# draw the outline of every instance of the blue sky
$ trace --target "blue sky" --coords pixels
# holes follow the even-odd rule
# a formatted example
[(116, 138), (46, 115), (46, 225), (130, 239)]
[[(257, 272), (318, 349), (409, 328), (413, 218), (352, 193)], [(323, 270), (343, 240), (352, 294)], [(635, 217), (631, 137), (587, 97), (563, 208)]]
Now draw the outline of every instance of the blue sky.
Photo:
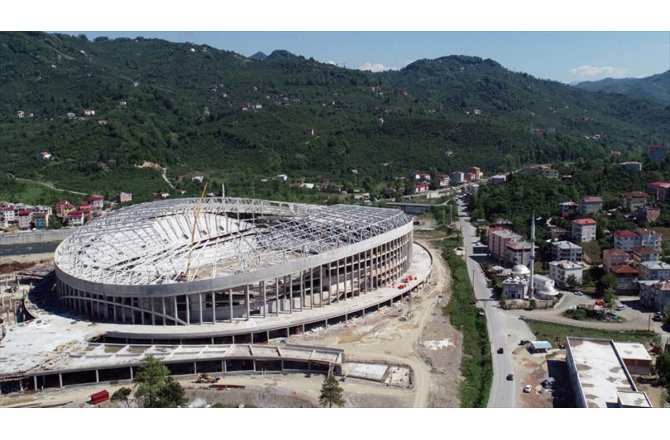
[(666, 32), (418, 32), (180, 32), (125, 32), (81, 32), (92, 38), (102, 35), (113, 37), (136, 37), (159, 38), (177, 42), (191, 42), (233, 51), (249, 57), (259, 50), (267, 54), (277, 49), (282, 49), (323, 62), (332, 62), (348, 68), (366, 68), (374, 70), (403, 67), (417, 59), (432, 58), (454, 54), (471, 55), (494, 59), (509, 69), (528, 73), (539, 78), (556, 80), (567, 83), (611, 77), (644, 77), (670, 70), (670, 33)]

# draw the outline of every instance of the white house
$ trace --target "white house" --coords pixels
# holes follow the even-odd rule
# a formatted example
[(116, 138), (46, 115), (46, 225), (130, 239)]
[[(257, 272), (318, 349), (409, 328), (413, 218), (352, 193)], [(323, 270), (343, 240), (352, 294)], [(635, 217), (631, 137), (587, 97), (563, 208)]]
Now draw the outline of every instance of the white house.
[(583, 265), (574, 261), (564, 260), (556, 261), (549, 262), (549, 276), (560, 288), (565, 288), (569, 285), (568, 281), (570, 277), (574, 277), (575, 286), (581, 284), (583, 280)]
[(571, 234), (574, 241), (581, 242), (585, 242), (594, 241), (596, 238), (596, 229), (597, 225), (596, 221), (590, 218), (583, 218), (579, 219), (572, 220), (572, 227)]
[(670, 280), (670, 264), (660, 261), (646, 261), (639, 264), (639, 280)]

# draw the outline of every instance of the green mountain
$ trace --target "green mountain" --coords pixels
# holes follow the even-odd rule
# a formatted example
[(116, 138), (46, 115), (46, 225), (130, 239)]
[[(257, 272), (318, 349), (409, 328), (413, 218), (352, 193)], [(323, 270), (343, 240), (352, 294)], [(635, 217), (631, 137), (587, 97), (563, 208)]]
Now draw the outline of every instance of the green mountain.
[[(377, 192), (414, 168), (449, 171), (477, 165), (489, 173), (520, 167), (522, 163), (604, 157), (617, 148), (632, 157), (643, 154), (649, 143), (668, 143), (670, 108), (622, 96), (595, 93), (509, 71), (494, 61), (460, 55), (416, 62), (399, 71), (374, 73), (342, 68), (281, 51), (253, 59), (207, 46), (150, 39), (97, 39), (37, 33), (0, 33), (0, 158), (0, 172), (53, 183), (60, 187), (86, 191), (131, 191), (143, 199), (159, 188), (168, 189), (156, 168), (138, 166), (151, 162), (167, 168), (169, 180), (195, 194), (198, 186), (190, 183), (192, 174), (204, 175), (215, 182), (225, 182), (231, 194), (278, 191), (276, 184), (260, 182), (279, 173), (316, 182), (321, 177)], [(57, 159), (50, 161), (35, 160), (37, 151), (50, 151)], [(84, 116), (84, 109), (93, 109), (96, 115)]]
[(588, 81), (577, 84), (575, 86), (584, 90), (623, 94), (638, 99), (645, 99), (663, 105), (670, 105), (670, 70), (667, 72), (643, 78), (628, 78), (618, 79), (608, 78), (598, 81)]

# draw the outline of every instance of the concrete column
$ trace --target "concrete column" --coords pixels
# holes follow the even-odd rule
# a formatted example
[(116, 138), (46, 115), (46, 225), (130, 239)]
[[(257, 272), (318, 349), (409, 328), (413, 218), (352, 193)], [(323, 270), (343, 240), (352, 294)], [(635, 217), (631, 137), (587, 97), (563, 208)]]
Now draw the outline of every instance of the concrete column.
[(248, 284), (246, 285), (245, 286), (245, 296), (246, 316), (246, 320), (249, 321), (250, 319), (250, 289)]
[(163, 297), (161, 298), (162, 304), (162, 311), (163, 317), (162, 322), (163, 320), (163, 325), (167, 325), (165, 317), (166, 317), (166, 312), (165, 297)]
[(173, 298), (174, 315), (175, 321), (175, 325), (177, 324), (176, 320), (179, 318), (178, 315), (177, 301), (177, 297), (175, 295)]
[(197, 365), (195, 360), (193, 363), (193, 369), (194, 367), (193, 373), (194, 375), (197, 374)]
[(328, 304), (329, 306), (332, 302), (331, 288), (332, 284), (332, 262), (328, 262), (328, 287), (327, 285), (328, 292)]
[(253, 344), (254, 342), (254, 336), (253, 332), (250, 332), (250, 344)]
[(99, 375), (99, 370), (97, 369), (95, 369), (96, 383), (99, 383), (100, 382)]
[(292, 274), (289, 274), (288, 281), (289, 302), (289, 313), (292, 314), (293, 308), (293, 278)]
[(229, 322), (232, 323), (233, 321), (233, 296), (232, 289), (229, 289), (229, 311), (230, 315), (229, 318)]
[(133, 369), (132, 367), (128, 367), (130, 368), (130, 378), (131, 382), (134, 378), (133, 375), (134, 377), (133, 373)]
[(62, 373), (58, 373), (59, 381), (59, 387), (62, 388), (63, 388), (63, 386)]
[[(34, 382), (34, 389), (37, 390), (38, 390), (38, 383), (37, 376), (33, 376)], [(1, 391), (0, 389), (0, 393), (1, 395)]]
[(216, 301), (215, 292), (212, 292), (211, 294), (212, 308), (212, 322), (213, 324), (216, 323)]
[(262, 298), (263, 310), (263, 318), (266, 318), (267, 314), (267, 304), (266, 287), (264, 279), (263, 281), (260, 281), (259, 285), (261, 293)]
[(201, 292), (198, 296), (199, 298), (199, 324), (203, 325), (203, 297)]
[(141, 324), (144, 325), (145, 323), (145, 311), (144, 313), (145, 308), (144, 299), (142, 299), (140, 308), (141, 308)]
[(279, 279), (277, 278), (275, 278), (275, 307), (276, 305), (275, 312), (275, 316), (278, 316), (279, 314)]
[(222, 370), (224, 373), (227, 372), (227, 364), (225, 360), (222, 360)]
[(301, 270), (300, 275), (300, 290), (301, 296), (300, 307), (300, 311), (302, 312), (304, 308), (305, 298), (305, 283), (304, 270)]
[(190, 325), (190, 304), (189, 295), (187, 294), (188, 295), (184, 295), (185, 299), (186, 311), (186, 319), (187, 325)]
[(314, 297), (315, 292), (314, 289), (314, 284), (313, 279), (314, 269), (310, 267), (310, 296), (309, 309), (311, 310), (313, 309)]
[(117, 304), (116, 297), (113, 297), (113, 318), (115, 322), (118, 322), (117, 313)]

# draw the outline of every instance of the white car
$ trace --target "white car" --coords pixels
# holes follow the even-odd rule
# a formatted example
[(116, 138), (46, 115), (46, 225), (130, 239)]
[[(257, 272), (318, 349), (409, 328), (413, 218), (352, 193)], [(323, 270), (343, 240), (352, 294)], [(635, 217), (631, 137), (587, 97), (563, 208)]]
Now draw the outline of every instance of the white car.
[(583, 292), (579, 291), (575, 291), (574, 294), (574, 295), (579, 296), (583, 296)]
[(530, 384), (528, 384), (523, 388), (523, 392), (526, 393), (530, 393), (532, 388)]

